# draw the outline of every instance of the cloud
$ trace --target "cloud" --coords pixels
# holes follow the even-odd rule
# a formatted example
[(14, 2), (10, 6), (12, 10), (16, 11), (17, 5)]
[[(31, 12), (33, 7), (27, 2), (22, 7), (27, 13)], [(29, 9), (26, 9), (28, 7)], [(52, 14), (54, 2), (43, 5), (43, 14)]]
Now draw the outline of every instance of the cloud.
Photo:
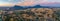
[(23, 3), (19, 3), (15, 5), (23, 6), (27, 6), (34, 5), (36, 3), (34, 2), (21, 2)]
[(20, 2), (15, 5), (24, 6), (30, 6), (38, 4), (39, 4), (44, 0), (24, 0), (24, 2)]
[[(41, 4), (51, 4), (51, 1), (53, 3), (57, 1), (59, 2), (59, 0), (8, 0), (9, 2), (8, 3), (5, 2), (5, 3), (4, 2), (2, 4), (0, 4), (0, 6), (14, 6), (14, 5), (19, 5), (19, 6), (33, 6), (39, 4), (41, 5)], [(18, 2), (17, 2), (18, 1)], [(1, 3), (1, 2), (0, 3)]]
[(15, 3), (22, 2), (22, 0), (5, 0), (7, 1), (3, 0), (0, 0), (0, 6), (13, 6), (17, 4)]
[(0, 6), (14, 6), (14, 4), (10, 3), (4, 3), (0, 4)]
[(24, 6), (33, 6), (39, 4), (49, 3), (48, 2), (48, 0), (24, 0), (24, 2), (20, 2), (15, 5)]

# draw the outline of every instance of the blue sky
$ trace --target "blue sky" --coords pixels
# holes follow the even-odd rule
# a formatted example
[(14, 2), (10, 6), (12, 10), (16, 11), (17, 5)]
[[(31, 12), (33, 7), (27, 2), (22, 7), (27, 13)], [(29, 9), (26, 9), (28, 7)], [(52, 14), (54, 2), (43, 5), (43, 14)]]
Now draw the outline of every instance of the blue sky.
[(0, 2), (4, 3), (6, 2), (10, 3), (8, 2), (12, 3), (15, 3), (23, 1), (21, 0), (0, 0)]
[(52, 1), (56, 2), (60, 2), (60, 0), (48, 0), (48, 2), (54, 2)]
[[(0, 2), (4, 2), (2, 3), (7, 2), (9, 3), (10, 1), (11, 3), (14, 2), (15, 3), (25, 1), (25, 0), (0, 0)], [(44, 0), (42, 1), (51, 2), (60, 2), (60, 0)], [(30, 0), (27, 0), (28, 1)], [(38, 0), (36, 0), (36, 1), (37, 1)]]
[[(2, 3), (7, 2), (9, 3), (10, 1), (12, 3), (13, 2), (17, 3), (18, 2), (26, 1), (24, 0), (0, 0), (0, 2), (4, 2)], [(49, 2), (60, 2), (60, 0), (44, 0), (42, 1)], [(26, 0), (28, 1), (30, 0)], [(38, 0), (36, 0), (36, 1), (37, 1)]]
[[(4, 5), (9, 5), (10, 4), (10, 5), (16, 5), (17, 4), (21, 5), (22, 4), (25, 3), (24, 5), (27, 5), (27, 4), (29, 5), (30, 4), (32, 5), (35, 5), (35, 4), (41, 4), (41, 5), (44, 5), (44, 3), (51, 3), (51, 2), (54, 2), (55, 3), (55, 2), (59, 2), (60, 3), (60, 0), (0, 0), (0, 6), (2, 5), (3, 6), (3, 3)], [(33, 2), (33, 4), (30, 3)], [(27, 3), (30, 2), (29, 4)], [(46, 6), (47, 4), (45, 4)], [(25, 2), (26, 2), (26, 3)], [(42, 3), (43, 3), (43, 4)], [(59, 5), (59, 4), (58, 5)]]

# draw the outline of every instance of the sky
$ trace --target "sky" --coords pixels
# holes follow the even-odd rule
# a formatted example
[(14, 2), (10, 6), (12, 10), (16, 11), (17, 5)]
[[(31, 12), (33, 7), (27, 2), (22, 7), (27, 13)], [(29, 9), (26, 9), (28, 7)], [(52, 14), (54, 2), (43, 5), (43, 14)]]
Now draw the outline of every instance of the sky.
[(0, 0), (0, 6), (12, 6), (16, 5), (23, 6), (33, 6), (39, 4), (43, 6), (59, 6), (60, 2), (60, 0)]

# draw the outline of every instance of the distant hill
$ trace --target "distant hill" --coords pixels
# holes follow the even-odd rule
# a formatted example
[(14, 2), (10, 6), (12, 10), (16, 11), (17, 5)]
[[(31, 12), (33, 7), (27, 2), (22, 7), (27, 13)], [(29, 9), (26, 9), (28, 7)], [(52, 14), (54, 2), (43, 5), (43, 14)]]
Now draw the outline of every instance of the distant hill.
[(43, 6), (37, 5), (33, 6), (29, 6), (25, 8), (41, 8)]
[(42, 6), (38, 5), (32, 6), (20, 6), (16, 5), (12, 7), (1, 7), (0, 6), (0, 10), (7, 10), (7, 8), (9, 8), (9, 10), (20, 10), (32, 8), (52, 8), (48, 6)]
[(0, 7), (1, 10), (7, 10), (5, 9), (9, 8), (9, 10), (20, 10), (32, 8), (45, 8), (39, 5), (31, 6), (20, 6), (16, 5), (12, 7)]
[(35, 8), (41, 8), (41, 6), (40, 5), (32, 6), (28, 6), (22, 7), (24, 6), (20, 6), (14, 5), (16, 6), (9, 8), (12, 9), (14, 8), (14, 10), (24, 9)]
[(23, 7), (21, 6), (14, 5), (16, 6), (12, 7), (16, 10), (23, 9)]

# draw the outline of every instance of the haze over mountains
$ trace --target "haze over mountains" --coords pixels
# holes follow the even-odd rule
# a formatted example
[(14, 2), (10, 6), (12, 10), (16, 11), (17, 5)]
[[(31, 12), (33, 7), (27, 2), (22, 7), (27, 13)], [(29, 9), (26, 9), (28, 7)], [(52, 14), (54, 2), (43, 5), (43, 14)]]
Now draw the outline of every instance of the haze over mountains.
[(10, 9), (15, 10), (24, 9), (35, 8), (41, 8), (41, 6), (40, 5), (32, 6), (34, 7), (28, 6), (20, 6), (16, 5), (13, 7), (0, 7), (1, 10), (5, 10), (9, 8)]
[(0, 6), (0, 10), (7, 10), (9, 8), (9, 10), (17, 10), (24, 9), (35, 8), (52, 8), (54, 7), (46, 6), (37, 5), (33, 6), (20, 6), (16, 5), (12, 7), (1, 7)]
[(54, 8), (52, 7), (60, 8), (60, 2), (53, 2), (51, 3), (50, 3), (38, 4), (34, 6), (21, 6), (17, 5), (8, 7), (9, 6), (4, 7), (6, 6), (0, 6), (0, 9), (3, 10), (7, 9), (8, 8), (18, 10), (18, 9), (22, 9), (33, 8)]

